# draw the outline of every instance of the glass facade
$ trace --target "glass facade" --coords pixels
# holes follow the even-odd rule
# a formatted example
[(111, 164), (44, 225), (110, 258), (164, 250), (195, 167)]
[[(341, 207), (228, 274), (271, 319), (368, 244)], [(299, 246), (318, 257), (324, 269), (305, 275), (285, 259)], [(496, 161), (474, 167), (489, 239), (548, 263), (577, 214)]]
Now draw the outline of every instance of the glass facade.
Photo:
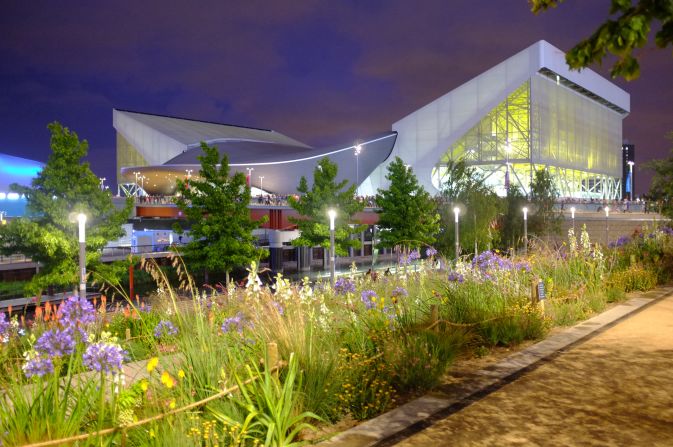
[(439, 187), (446, 172), (446, 162), (451, 159), (463, 159), (483, 173), (487, 183), (500, 195), (505, 195), (507, 185), (518, 185), (526, 195), (535, 170), (541, 168), (549, 169), (555, 178), (561, 195), (565, 197), (617, 199), (621, 197), (621, 123), (623, 116), (616, 111), (557, 82), (548, 76), (535, 74), (511, 93), (452, 145), (448, 149), (435, 166), (432, 174), (433, 186)]

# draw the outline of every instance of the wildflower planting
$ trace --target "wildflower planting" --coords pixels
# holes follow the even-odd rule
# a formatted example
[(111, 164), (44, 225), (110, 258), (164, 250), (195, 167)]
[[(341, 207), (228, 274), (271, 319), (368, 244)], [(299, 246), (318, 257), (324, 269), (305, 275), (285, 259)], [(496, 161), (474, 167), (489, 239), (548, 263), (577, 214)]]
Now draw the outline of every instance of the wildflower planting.
[[(627, 291), (647, 289), (668, 279), (673, 267), (673, 236), (670, 229), (660, 228), (627, 237), (606, 250), (591, 242), (584, 230), (577, 236), (571, 230), (567, 244), (555, 250), (535, 246), (525, 259), (488, 251), (438, 270), (434, 250), (427, 250), (425, 261), (416, 250), (403, 257), (397, 275), (342, 275), (334, 285), (304, 281), (293, 284), (279, 274), (270, 288), (260, 283), (256, 264), (250, 266), (246, 286), (228, 285), (199, 294), (180, 259), (173, 262), (182, 286), (178, 291), (170, 287), (163, 271), (147, 263), (145, 267), (157, 282), (158, 292), (149, 301), (131, 300), (115, 312), (105, 312), (106, 302), (93, 303), (73, 297), (56, 306), (42, 305), (31, 321), (12, 312), (0, 313), (0, 438), (4, 446), (55, 441), (45, 445), (214, 446), (291, 445), (302, 442), (314, 428), (348, 417), (361, 421), (379, 414), (407, 397), (437, 385), (457, 355), (482, 355), (490, 349), (542, 338), (550, 327), (572, 323), (602, 309), (609, 302), (622, 298)], [(542, 283), (545, 293), (545, 306), (530, 297), (536, 297)]]

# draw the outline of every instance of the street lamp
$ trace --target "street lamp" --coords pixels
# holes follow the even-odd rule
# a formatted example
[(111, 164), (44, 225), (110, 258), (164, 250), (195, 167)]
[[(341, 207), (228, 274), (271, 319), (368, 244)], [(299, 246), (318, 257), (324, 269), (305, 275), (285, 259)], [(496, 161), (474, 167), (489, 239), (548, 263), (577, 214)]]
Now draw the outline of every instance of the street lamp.
[(453, 209), (454, 214), (455, 218), (455, 256), (456, 260), (458, 260), (460, 251), (459, 234), (459, 222), (460, 208), (456, 206)]
[(259, 176), (260, 180), (260, 185), (261, 195), (263, 192), (263, 182), (264, 176)]
[(328, 215), (330, 220), (330, 224), (329, 228), (330, 232), (330, 278), (332, 287), (334, 287), (335, 281), (335, 226), (336, 210), (332, 209), (328, 209)]
[(100, 188), (101, 190), (105, 190), (105, 186), (104, 184), (106, 180), (106, 178), (105, 177), (101, 177), (100, 179), (99, 177), (100, 183)]
[(629, 185), (630, 201), (633, 201), (633, 169), (634, 161), (628, 161), (627, 163), (629, 166)]
[(357, 194), (357, 190), (359, 187), (359, 155), (362, 149), (361, 145), (357, 144), (355, 147), (356, 167), (356, 196)]
[(570, 207), (572, 223), (573, 233), (575, 232), (575, 215), (576, 209), (575, 207), (571, 207), (571, 209)]
[(86, 215), (80, 212), (77, 216), (79, 235), (79, 262), (80, 274), (79, 295), (80, 299), (86, 299), (86, 261), (85, 257), (86, 253), (85, 242), (85, 233)]
[(528, 238), (527, 231), (527, 219), (528, 209), (527, 207), (523, 207), (523, 213), (524, 233), (524, 255), (527, 255)]
[(246, 178), (248, 187), (249, 186), (251, 186), (251, 172), (255, 169), (253, 168), (246, 168), (246, 169), (248, 172), (247, 178)]
[(609, 222), (608, 224), (609, 210), (610, 210), (608, 206), (607, 205), (604, 209), (605, 213), (605, 227), (606, 245), (606, 249), (609, 245)]

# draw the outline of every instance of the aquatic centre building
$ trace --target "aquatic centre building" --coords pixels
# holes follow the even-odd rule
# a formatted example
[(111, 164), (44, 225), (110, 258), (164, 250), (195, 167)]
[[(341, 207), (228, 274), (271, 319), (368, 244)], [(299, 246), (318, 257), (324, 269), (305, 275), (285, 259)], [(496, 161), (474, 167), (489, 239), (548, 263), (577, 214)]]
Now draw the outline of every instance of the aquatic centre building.
[(386, 166), (398, 155), (410, 166), (425, 189), (432, 193), (439, 192), (450, 160), (462, 159), (479, 171), (498, 194), (504, 195), (509, 187), (518, 186), (527, 195), (536, 169), (549, 169), (562, 197), (620, 199), (623, 193), (622, 138), (622, 121), (630, 111), (630, 95), (592, 70), (570, 71), (566, 65), (564, 52), (544, 41), (539, 41), (393, 124), (391, 131), (328, 148), (313, 148), (273, 130), (236, 126), (119, 110), (113, 110), (113, 123), (117, 136), (118, 183), (139, 184), (150, 194), (172, 194), (176, 179), (198, 174), (200, 142), (204, 141), (227, 153), (232, 170), (246, 173), (255, 193), (293, 194), (303, 174), (311, 184), (313, 170), (320, 159), (326, 156), (339, 165), (339, 178), (358, 184), (359, 195), (374, 195), (377, 189), (387, 187)]

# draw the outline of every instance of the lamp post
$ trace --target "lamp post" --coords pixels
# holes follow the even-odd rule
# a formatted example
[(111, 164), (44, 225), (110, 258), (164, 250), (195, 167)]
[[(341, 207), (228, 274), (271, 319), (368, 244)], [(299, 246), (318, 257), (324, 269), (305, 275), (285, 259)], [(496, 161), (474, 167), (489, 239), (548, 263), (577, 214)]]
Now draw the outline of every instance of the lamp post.
[(86, 278), (85, 239), (85, 231), (86, 215), (80, 212), (77, 216), (79, 235), (79, 262), (80, 274), (79, 295), (80, 299), (86, 299)]
[(630, 201), (633, 201), (633, 169), (634, 161), (628, 161), (627, 163), (629, 166), (629, 185)]
[(458, 260), (460, 251), (459, 232), (459, 222), (460, 208), (456, 206), (453, 209), (455, 220), (455, 255), (456, 261)]
[(138, 185), (138, 181), (140, 174), (140, 172), (134, 171), (133, 173), (135, 176), (135, 183), (137, 187)]
[(571, 213), (572, 224), (573, 234), (575, 231), (575, 215), (576, 209), (575, 207), (571, 207), (570, 209)]
[(101, 177), (100, 179), (99, 177), (100, 183), (100, 188), (101, 190), (105, 190), (105, 186), (104, 184), (106, 180), (106, 178), (105, 177)]
[(330, 233), (330, 279), (332, 287), (334, 287), (335, 281), (335, 225), (336, 211), (333, 209), (329, 209), (328, 214), (330, 221), (330, 227), (329, 225)]
[(522, 210), (523, 212), (524, 236), (523, 238), (524, 240), (524, 255), (527, 255), (528, 238), (527, 231), (527, 220), (528, 208), (524, 206)]
[(356, 194), (357, 196), (357, 191), (359, 187), (359, 155), (362, 149), (361, 145), (357, 144), (355, 147), (356, 168)]
[(247, 178), (246, 178), (248, 187), (249, 186), (251, 186), (251, 172), (255, 169), (253, 168), (246, 168), (246, 169), (248, 172)]
[(259, 194), (263, 194), (263, 182), (264, 176), (259, 176), (260, 182), (260, 187), (261, 193)]
[(604, 209), (605, 213), (605, 234), (606, 240), (605, 238), (606, 244), (606, 248), (608, 247), (609, 243), (609, 225), (608, 221), (609, 213), (609, 208), (607, 205)]

